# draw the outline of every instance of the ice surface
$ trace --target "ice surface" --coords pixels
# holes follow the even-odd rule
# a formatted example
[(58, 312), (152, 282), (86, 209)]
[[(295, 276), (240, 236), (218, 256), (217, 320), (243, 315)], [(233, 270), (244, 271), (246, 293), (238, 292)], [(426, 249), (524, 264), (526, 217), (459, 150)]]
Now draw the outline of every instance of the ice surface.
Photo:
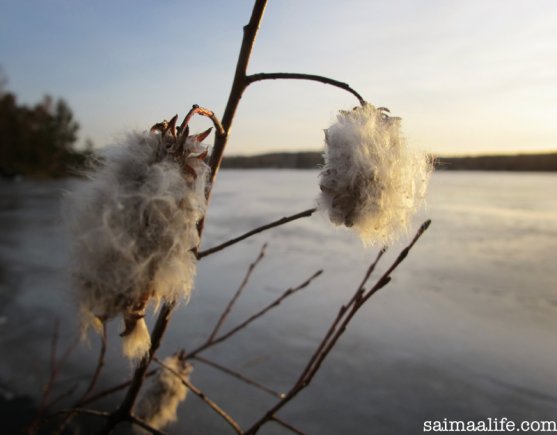
[[(400, 434), (421, 432), (424, 419), (505, 417), (519, 419), (552, 419), (557, 402), (557, 281), (554, 266), (557, 249), (557, 175), (465, 172), (434, 174), (426, 209), (415, 222), (431, 217), (433, 224), (394, 276), (392, 283), (371, 299), (350, 326), (310, 387), (280, 414), (309, 434)], [(159, 355), (164, 356), (181, 347), (192, 348), (205, 338), (264, 242), (269, 242), (268, 252), (223, 329), (230, 328), (279, 295), (284, 289), (299, 284), (320, 267), (326, 271), (314, 284), (230, 340), (206, 354), (274, 388), (287, 390), (341, 305), (350, 297), (376, 250), (366, 250), (349, 230), (332, 227), (324, 216), (313, 216), (259, 235), (200, 261), (196, 288), (189, 304), (179, 307)], [(76, 321), (69, 290), (66, 243), (59, 218), (61, 193), (77, 180), (39, 182), (0, 182), (0, 391), (36, 395), (48, 369), (49, 344), (54, 318), (60, 319), (64, 344), (73, 338)], [(208, 247), (269, 221), (313, 207), (318, 191), (316, 171), (259, 170), (251, 171), (222, 171), (213, 194), (202, 247)], [(197, 363), (191, 380), (247, 428), (275, 399)], [(172, 427), (170, 433), (227, 433), (219, 417), (193, 396), (179, 409), (180, 423)], [(61, 381), (66, 387), (91, 371), (96, 357), (94, 337), (90, 347), (81, 346), (73, 356)], [(108, 364), (101, 384), (109, 385), (129, 377), (130, 365), (120, 357), (117, 333), (121, 325), (113, 324)], [(403, 243), (391, 248), (378, 272), (385, 269)], [(283, 433), (281, 428), (270, 423), (263, 433)]]

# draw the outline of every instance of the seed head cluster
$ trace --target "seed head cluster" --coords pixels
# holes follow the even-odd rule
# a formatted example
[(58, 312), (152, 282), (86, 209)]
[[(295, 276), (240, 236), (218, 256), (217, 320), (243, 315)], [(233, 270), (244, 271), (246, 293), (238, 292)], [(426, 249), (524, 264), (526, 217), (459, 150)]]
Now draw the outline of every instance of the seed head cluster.
[(350, 111), (340, 111), (336, 122), (325, 131), (325, 164), (320, 176), (321, 195), (319, 199), (319, 208), (327, 212), (332, 223), (353, 228), (358, 234), (365, 245), (392, 243), (400, 234), (407, 232), (411, 217), (423, 201), (432, 167), (430, 158), (424, 152), (408, 147), (400, 131), (400, 118), (389, 116), (387, 109), (375, 107), (367, 103)]
[(103, 150), (96, 168), (87, 173), (89, 179), (68, 195), (66, 215), (72, 233), (73, 269), (76, 297), (82, 312), (81, 317), (84, 329), (121, 315), (124, 321), (123, 352), (130, 358), (141, 358), (150, 347), (150, 337), (143, 319), (148, 302), (168, 302), (188, 298), (192, 289), (196, 266), (195, 249), (199, 242), (197, 224), (204, 214), (206, 207), (205, 193), (208, 167), (205, 161), (207, 151), (200, 145), (201, 135), (176, 138), (175, 119), (171, 130), (168, 123), (158, 124), (150, 132), (129, 134), (120, 144)]
[(180, 403), (186, 399), (188, 389), (178, 376), (188, 381), (193, 369), (191, 365), (183, 360), (179, 354), (164, 358), (163, 365), (169, 368), (162, 367), (143, 394), (138, 403), (135, 412), (140, 419), (155, 429), (161, 429), (170, 423), (176, 421), (177, 417), (177, 409)]

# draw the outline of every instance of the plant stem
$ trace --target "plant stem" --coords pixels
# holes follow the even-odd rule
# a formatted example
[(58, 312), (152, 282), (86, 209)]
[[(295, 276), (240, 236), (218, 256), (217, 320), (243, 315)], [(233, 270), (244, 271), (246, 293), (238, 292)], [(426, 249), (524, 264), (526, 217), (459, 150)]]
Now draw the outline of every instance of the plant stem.
[(260, 81), (266, 80), (289, 79), (303, 80), (320, 82), (321, 83), (330, 85), (344, 90), (350, 93), (356, 97), (361, 105), (365, 105), (365, 101), (361, 95), (346, 83), (342, 82), (323, 76), (311, 74), (295, 73), (287, 73), (279, 72), (277, 73), (263, 73), (253, 74), (246, 77), (247, 85)]
[(199, 252), (197, 256), (199, 259), (217, 252), (248, 238), (264, 231), (290, 222), (299, 219), (313, 215), (316, 212), (317, 208), (312, 208), (296, 214), (282, 218), (249, 231), (244, 234), (213, 247)]
[(262, 247), (260, 252), (258, 256), (255, 261), (251, 263), (241, 284), (225, 308), (208, 339), (209, 342), (214, 340), (216, 335), (222, 326), (225, 320), (246, 286), (253, 272), (259, 263), (264, 257), (267, 244), (265, 243)]
[(222, 120), (222, 125), (225, 131), (225, 135), (216, 136), (210, 162), (211, 172), (210, 182), (212, 184), (217, 175), (218, 171), (220, 167), (234, 117), (243, 93), (248, 84), (246, 78), (247, 69), (259, 26), (266, 8), (267, 0), (256, 0), (252, 12), (249, 23), (243, 29), (244, 34), (239, 55), (231, 90)]

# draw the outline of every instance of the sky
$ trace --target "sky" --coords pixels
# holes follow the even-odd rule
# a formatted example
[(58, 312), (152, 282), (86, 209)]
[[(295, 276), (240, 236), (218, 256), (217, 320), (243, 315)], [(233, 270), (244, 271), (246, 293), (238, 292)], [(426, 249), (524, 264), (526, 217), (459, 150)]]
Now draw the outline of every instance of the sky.
[[(409, 143), (440, 155), (557, 151), (557, 2), (553, 0), (388, 0), (270, 0), (258, 35), (248, 72), (297, 72), (319, 74), (348, 83), (374, 105), (388, 107), (394, 115), (402, 117), (404, 133)], [(21, 103), (35, 104), (45, 93), (67, 100), (81, 126), (80, 140), (91, 139), (97, 147), (117, 142), (130, 129), (142, 130), (177, 113), (182, 117), (194, 103), (212, 109), (220, 117), (227, 101), (242, 36), (242, 27), (248, 22), (252, 5), (248, 0), (171, 1), (0, 0), (0, 65), (8, 80), (7, 89), (15, 93)], [(323, 146), (323, 130), (334, 121), (337, 110), (354, 107), (358, 100), (340, 89), (316, 83), (289, 80), (260, 82), (247, 88), (233, 124), (227, 154), (253, 154), (278, 151), (320, 150)], [(192, 124), (193, 131), (210, 127), (209, 120), (196, 118)]]

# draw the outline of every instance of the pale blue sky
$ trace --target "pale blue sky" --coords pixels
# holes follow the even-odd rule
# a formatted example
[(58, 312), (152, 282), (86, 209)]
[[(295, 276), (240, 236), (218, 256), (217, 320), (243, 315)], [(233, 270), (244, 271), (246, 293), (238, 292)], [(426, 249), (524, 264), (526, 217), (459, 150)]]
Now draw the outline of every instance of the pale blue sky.
[[(316, 73), (350, 83), (372, 104), (389, 107), (394, 114), (401, 116), (408, 141), (438, 154), (472, 154), (476, 153), (557, 150), (557, 1), (551, 0), (403, 0), (383, 1), (361, 0), (270, 0), (253, 54), (250, 72), (278, 71)], [(226, 103), (242, 35), (242, 26), (249, 20), (251, 1), (154, 1), (0, 0), (0, 63), (9, 80), (8, 85), (24, 102), (35, 102), (47, 93), (67, 99), (82, 127), (80, 136), (91, 138), (98, 147), (110, 143), (127, 129), (144, 129), (165, 118), (184, 113), (194, 103), (211, 108), (220, 116)], [(329, 125), (338, 109), (353, 107), (358, 101), (343, 91), (313, 83), (286, 81), (260, 83), (246, 90), (232, 132), (229, 153), (256, 153), (283, 150), (317, 150), (323, 146), (323, 129)], [(197, 119), (193, 126), (206, 129), (207, 120)]]

